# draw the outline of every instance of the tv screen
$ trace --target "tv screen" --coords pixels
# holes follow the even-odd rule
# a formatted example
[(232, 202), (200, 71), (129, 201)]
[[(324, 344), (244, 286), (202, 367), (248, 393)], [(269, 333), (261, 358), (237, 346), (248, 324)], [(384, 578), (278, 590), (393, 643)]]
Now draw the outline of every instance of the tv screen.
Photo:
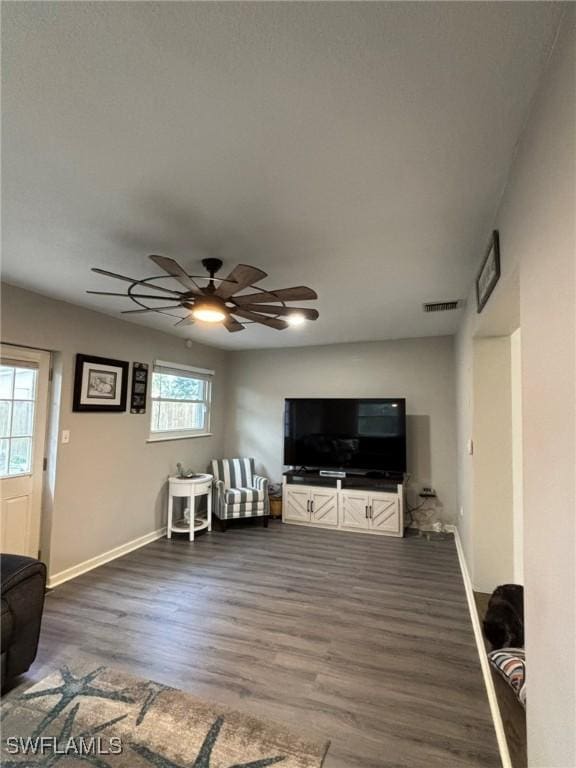
[(284, 431), (284, 464), (309, 468), (355, 469), (402, 473), (406, 471), (406, 451), (405, 398), (334, 399), (316, 398), (290, 398), (285, 400)]

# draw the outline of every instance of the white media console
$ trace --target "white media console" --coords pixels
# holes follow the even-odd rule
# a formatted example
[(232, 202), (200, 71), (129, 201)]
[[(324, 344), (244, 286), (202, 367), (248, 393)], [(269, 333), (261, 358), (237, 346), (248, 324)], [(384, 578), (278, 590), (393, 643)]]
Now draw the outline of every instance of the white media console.
[(284, 523), (400, 537), (404, 535), (404, 487), (402, 483), (394, 483), (379, 481), (372, 481), (366, 478), (328, 478), (312, 473), (299, 474), (294, 472), (287, 472), (283, 480), (283, 509), (282, 518)]

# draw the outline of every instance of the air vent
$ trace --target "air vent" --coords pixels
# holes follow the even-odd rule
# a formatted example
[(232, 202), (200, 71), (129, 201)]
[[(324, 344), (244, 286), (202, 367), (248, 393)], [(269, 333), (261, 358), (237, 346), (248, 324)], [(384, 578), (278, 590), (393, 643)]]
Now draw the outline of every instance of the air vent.
[(452, 301), (434, 302), (424, 303), (423, 308), (424, 312), (441, 312), (455, 310), (461, 308), (465, 303), (461, 300), (450, 300)]

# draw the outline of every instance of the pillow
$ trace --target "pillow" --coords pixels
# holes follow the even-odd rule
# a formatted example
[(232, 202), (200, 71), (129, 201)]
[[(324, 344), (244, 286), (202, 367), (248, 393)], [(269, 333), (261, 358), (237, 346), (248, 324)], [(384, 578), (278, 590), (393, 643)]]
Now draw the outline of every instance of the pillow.
[(526, 674), (525, 651), (521, 648), (505, 648), (492, 651), (488, 654), (488, 658), (491, 665), (512, 689), (524, 708), (526, 705)]

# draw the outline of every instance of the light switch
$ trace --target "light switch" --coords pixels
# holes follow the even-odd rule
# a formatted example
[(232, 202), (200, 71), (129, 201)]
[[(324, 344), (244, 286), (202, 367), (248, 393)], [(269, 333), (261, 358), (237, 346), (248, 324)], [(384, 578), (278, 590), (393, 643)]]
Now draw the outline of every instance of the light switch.
[(63, 430), (61, 440), (62, 444), (68, 444), (70, 441), (70, 431), (68, 430)]
[(469, 439), (467, 443), (467, 451), (469, 455), (473, 455), (474, 451), (474, 447), (473, 440), (471, 439)]

